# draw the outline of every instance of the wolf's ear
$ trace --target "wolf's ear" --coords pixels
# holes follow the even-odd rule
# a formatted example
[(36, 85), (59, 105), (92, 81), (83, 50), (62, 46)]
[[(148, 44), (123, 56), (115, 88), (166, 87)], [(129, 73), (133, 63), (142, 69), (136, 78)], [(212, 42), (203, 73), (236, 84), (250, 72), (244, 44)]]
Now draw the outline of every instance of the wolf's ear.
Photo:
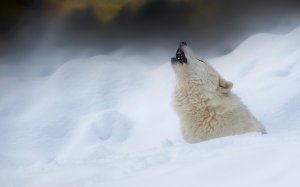
[(233, 83), (229, 81), (224, 80), (222, 77), (219, 77), (219, 86), (222, 93), (229, 93), (231, 90), (233, 86)]

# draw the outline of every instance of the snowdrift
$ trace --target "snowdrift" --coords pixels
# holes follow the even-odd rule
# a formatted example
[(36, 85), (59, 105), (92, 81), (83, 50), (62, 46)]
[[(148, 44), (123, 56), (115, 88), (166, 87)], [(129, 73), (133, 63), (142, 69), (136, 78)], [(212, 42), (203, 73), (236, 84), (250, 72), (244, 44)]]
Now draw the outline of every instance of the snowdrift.
[(226, 79), (234, 82), (233, 91), (240, 97), (253, 113), (266, 127), (268, 134), (263, 136), (255, 133), (216, 139), (193, 145), (185, 144), (180, 136), (178, 119), (172, 109), (171, 102), (174, 74), (168, 59), (163, 63), (158, 63), (162, 59), (154, 54), (147, 56), (134, 56), (118, 54), (110, 55), (101, 55), (84, 59), (75, 59), (65, 63), (49, 76), (28, 75), (24, 76), (11, 76), (2, 69), (0, 76), (0, 85), (2, 89), (0, 93), (0, 186), (142, 186), (290, 186), (300, 185), (299, 175), (300, 171), (300, 86), (300, 27), (286, 35), (259, 34), (249, 38), (230, 54), (209, 61)]

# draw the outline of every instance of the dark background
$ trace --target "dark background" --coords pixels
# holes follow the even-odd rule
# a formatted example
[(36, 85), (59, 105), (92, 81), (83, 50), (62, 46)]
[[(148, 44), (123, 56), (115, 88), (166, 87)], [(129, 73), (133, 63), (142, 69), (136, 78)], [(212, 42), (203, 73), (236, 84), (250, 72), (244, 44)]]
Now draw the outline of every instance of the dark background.
[(300, 0), (294, 0), (130, 0), (43, 0), (13, 0), (0, 3), (0, 63), (13, 63), (22, 57), (41, 52), (49, 54), (63, 50), (70, 54), (108, 54), (124, 48), (133, 53), (146, 52), (152, 50), (158, 50), (175, 51), (180, 40), (185, 40), (201, 55), (207, 58), (225, 54), (231, 51), (241, 42), (253, 34), (262, 32), (285, 33), (300, 25)]

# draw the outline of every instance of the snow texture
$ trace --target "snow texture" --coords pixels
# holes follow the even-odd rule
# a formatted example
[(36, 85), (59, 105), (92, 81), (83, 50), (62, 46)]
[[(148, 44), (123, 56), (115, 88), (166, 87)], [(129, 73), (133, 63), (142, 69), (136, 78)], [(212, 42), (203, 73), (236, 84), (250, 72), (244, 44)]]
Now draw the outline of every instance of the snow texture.
[(60, 187), (71, 186), (82, 187), (159, 186), (163, 187), (202, 186), (208, 187), (219, 186), (242, 187), (253, 186), (284, 186), (295, 187), (300, 185), (300, 60), (300, 27), (286, 35), (259, 34), (249, 38), (230, 54), (209, 61), (226, 79), (234, 82), (233, 90), (249, 108), (254, 115), (266, 127), (268, 134), (263, 136), (258, 133), (250, 133), (242, 135), (220, 138), (196, 144), (187, 144), (181, 139), (179, 121), (172, 108), (171, 97), (174, 80), (174, 73), (168, 60), (163, 63), (146, 63), (162, 60), (154, 54), (146, 56), (117, 54), (96, 56), (91, 58), (77, 59), (66, 62), (49, 75), (42, 75), (37, 72), (22, 74), (22, 67), (18, 76), (7, 73), (15, 67), (7, 65), (0, 67), (0, 148), (0, 187), (20, 186), (37, 187)]

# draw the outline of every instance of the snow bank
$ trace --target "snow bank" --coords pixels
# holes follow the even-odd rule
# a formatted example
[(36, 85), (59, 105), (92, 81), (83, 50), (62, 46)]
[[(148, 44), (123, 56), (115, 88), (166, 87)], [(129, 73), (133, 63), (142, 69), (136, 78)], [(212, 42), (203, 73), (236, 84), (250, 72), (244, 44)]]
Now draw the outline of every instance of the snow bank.
[(65, 63), (48, 76), (27, 75), (15, 76), (0, 71), (0, 85), (3, 89), (0, 94), (0, 186), (151, 186), (299, 186), (300, 160), (300, 106), (299, 86), (300, 76), (300, 27), (286, 35), (259, 34), (248, 39), (230, 54), (210, 61), (225, 78), (235, 83), (233, 91), (237, 93), (255, 115), (265, 126), (269, 134), (264, 136), (254, 133), (217, 139), (193, 145), (184, 143), (180, 136), (178, 119), (172, 109), (171, 98), (174, 76), (168, 59), (161, 63), (162, 57), (152, 54), (145, 56), (134, 56), (121, 54), (109, 55), (101, 55), (90, 58), (72, 60)]
[(299, 93), (300, 50), (300, 27), (284, 36), (267, 34), (258, 34), (248, 39), (229, 55), (212, 60), (212, 64), (226, 77), (235, 83), (234, 89), (242, 98), (264, 124), (273, 131), (289, 130), (290, 127), (297, 128), (299, 125), (300, 98)]

